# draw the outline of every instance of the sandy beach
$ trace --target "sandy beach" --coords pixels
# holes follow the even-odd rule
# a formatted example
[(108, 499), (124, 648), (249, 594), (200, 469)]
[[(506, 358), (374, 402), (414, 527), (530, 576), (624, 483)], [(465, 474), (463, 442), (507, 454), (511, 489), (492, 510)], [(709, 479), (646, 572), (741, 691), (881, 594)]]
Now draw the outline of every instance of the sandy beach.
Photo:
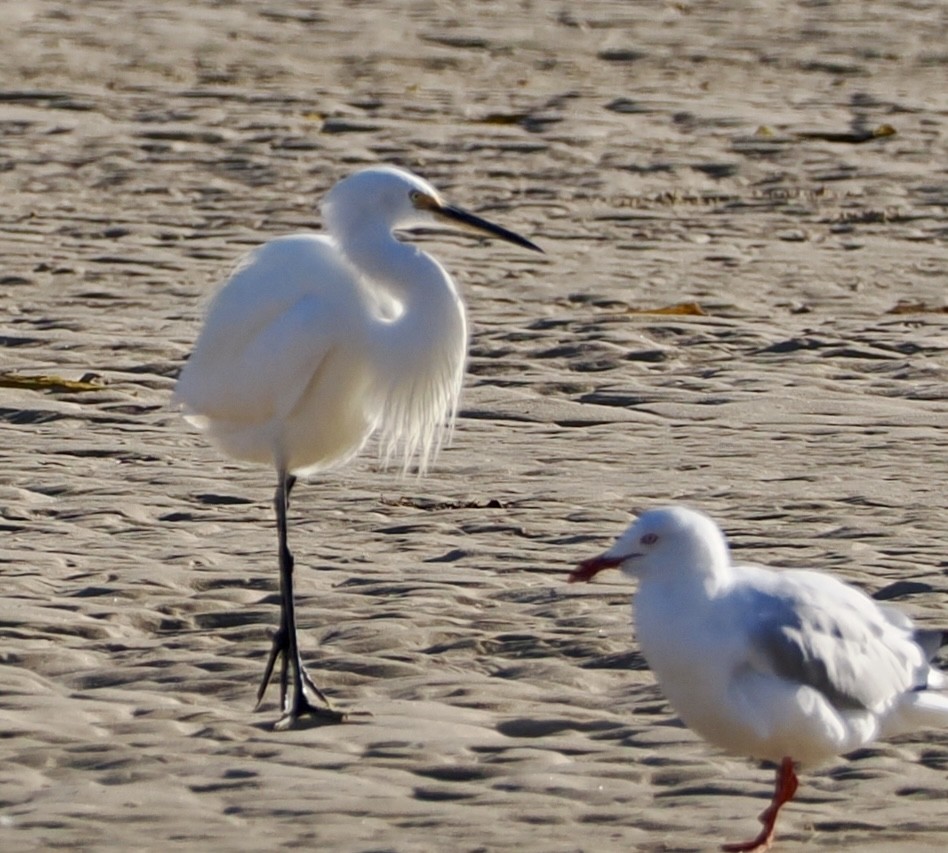
[[(485, 851), (698, 851), (753, 835), (771, 790), (772, 771), (716, 752), (677, 722), (634, 645), (627, 584), (616, 577), (576, 588), (563, 582), (570, 567), (606, 546), (640, 508), (685, 502), (720, 521), (739, 559), (827, 570), (902, 608), (923, 626), (948, 628), (948, 53), (944, 2), (558, 2), (538, 0), (216, 3), (29, 0), (4, 5), (0, 42), (0, 563), (0, 847), (5, 851)], [(246, 250), (276, 235), (319, 228), (318, 200), (341, 176), (378, 161), (410, 167), (459, 204), (536, 240), (546, 255), (443, 231), (416, 238), (450, 270), (464, 293), (472, 328), (471, 357), (455, 437), (424, 480), (381, 470), (371, 450), (345, 471), (297, 486), (291, 520), (304, 654), (320, 684), (351, 717), (346, 725), (274, 733), (276, 690), (257, 712), (253, 701), (279, 611), (271, 470), (227, 461), (170, 408), (170, 394), (212, 292)], [(801, 774), (801, 793), (781, 816), (776, 850), (941, 851), (948, 843), (948, 730), (901, 737)]]

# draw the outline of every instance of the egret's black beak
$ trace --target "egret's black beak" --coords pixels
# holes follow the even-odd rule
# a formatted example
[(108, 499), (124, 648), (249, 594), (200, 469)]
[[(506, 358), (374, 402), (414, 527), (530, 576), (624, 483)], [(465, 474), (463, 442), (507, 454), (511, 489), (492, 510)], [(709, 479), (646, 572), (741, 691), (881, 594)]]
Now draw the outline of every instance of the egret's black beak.
[(440, 205), (431, 211), (437, 217), (448, 223), (459, 225), (467, 229), (490, 235), (521, 247), (542, 253), (542, 249), (527, 239), (511, 231), (472, 214), (460, 208), (448, 205)]

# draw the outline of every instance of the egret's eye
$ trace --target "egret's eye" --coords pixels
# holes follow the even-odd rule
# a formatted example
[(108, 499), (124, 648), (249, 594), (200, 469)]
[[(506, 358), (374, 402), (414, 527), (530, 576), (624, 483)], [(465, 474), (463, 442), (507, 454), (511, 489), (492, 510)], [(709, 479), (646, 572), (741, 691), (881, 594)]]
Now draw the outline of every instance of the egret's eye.
[(647, 533), (642, 536), (640, 540), (641, 544), (649, 546), (655, 544), (658, 539), (658, 535), (654, 533)]
[(412, 190), (409, 195), (410, 201), (415, 208), (421, 210), (434, 210), (438, 208), (438, 202), (429, 194), (419, 190)]

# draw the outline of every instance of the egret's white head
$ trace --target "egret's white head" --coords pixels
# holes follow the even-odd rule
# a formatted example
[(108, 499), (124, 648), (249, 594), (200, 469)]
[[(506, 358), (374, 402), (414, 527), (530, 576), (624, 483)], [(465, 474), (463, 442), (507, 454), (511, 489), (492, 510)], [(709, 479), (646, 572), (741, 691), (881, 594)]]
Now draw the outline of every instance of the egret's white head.
[(620, 536), (612, 547), (602, 554), (585, 561), (570, 574), (569, 581), (587, 581), (604, 569), (618, 568), (628, 577), (641, 579), (653, 576), (688, 573), (699, 575), (711, 574), (730, 565), (728, 546), (723, 534), (716, 524), (706, 514), (684, 507), (674, 506), (653, 509), (645, 512)]
[(448, 205), (430, 183), (406, 170), (391, 166), (376, 166), (361, 170), (337, 183), (324, 198), (322, 209), (327, 228), (342, 243), (350, 235), (366, 235), (442, 224), (446, 224), (489, 235), (535, 251), (542, 251), (535, 245), (517, 234), (474, 215), (460, 208)]

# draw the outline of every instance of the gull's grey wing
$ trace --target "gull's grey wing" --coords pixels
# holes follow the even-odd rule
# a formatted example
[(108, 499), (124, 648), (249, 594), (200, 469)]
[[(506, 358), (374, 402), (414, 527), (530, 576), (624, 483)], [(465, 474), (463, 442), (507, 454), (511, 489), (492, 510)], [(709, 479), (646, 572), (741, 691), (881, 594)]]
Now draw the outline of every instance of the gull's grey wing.
[(938, 653), (940, 649), (948, 643), (948, 632), (936, 629), (915, 629), (913, 635), (914, 641), (922, 648), (927, 660), (932, 660)]
[[(926, 686), (928, 651), (917, 641), (911, 621), (902, 613), (889, 608), (884, 609), (857, 590), (827, 576), (805, 571), (789, 571), (770, 575), (763, 587), (757, 583), (745, 590), (742, 603), (751, 619), (750, 639), (755, 651), (751, 665), (820, 691), (837, 710), (878, 710), (902, 692)], [(925, 646), (933, 644), (925, 635)]]

